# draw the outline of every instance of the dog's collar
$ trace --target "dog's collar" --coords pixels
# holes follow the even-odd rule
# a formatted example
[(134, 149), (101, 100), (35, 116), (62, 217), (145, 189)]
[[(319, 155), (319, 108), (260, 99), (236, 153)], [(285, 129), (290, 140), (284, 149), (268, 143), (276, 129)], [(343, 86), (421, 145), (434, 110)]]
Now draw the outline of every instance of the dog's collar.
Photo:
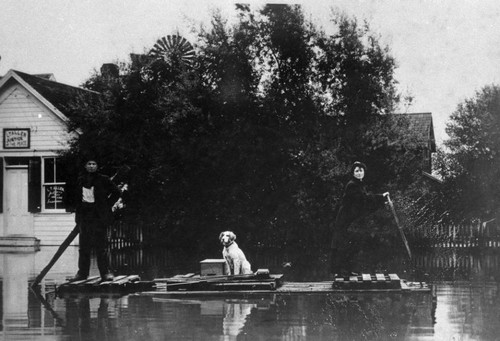
[(225, 245), (226, 248), (234, 244), (234, 241), (231, 241), (229, 244)]

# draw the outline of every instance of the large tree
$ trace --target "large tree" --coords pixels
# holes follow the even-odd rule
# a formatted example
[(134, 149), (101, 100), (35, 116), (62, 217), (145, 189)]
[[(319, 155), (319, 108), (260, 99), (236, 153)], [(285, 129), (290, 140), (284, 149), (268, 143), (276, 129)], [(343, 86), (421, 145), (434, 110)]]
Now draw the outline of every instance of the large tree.
[(457, 221), (469, 220), (474, 218), (485, 219), (496, 216), (500, 213), (500, 209), (498, 205), (500, 197), (500, 87), (496, 85), (485, 86), (485, 87), (476, 93), (474, 97), (467, 99), (458, 105), (457, 109), (451, 116), (446, 131), (450, 138), (444, 143), (448, 149), (446, 153), (442, 153), (438, 163), (440, 172), (445, 182), (443, 197), (447, 204), (445, 208), (450, 219)]
[(89, 106), (83, 102), (76, 106), (72, 126), (82, 132), (71, 148), (75, 155), (89, 148), (96, 150), (113, 165), (127, 163), (132, 167), (131, 206), (136, 221), (154, 232), (154, 240), (183, 242), (213, 240), (219, 230), (228, 229), (244, 234), (248, 242), (299, 246), (326, 245), (329, 227), (334, 220), (334, 207), (342, 192), (346, 172), (353, 161), (359, 159), (371, 165), (372, 185), (403, 189), (413, 182), (414, 157), (412, 139), (408, 139), (407, 122), (391, 114), (397, 100), (393, 75), (395, 63), (387, 48), (382, 46), (366, 25), (360, 28), (356, 20), (336, 15), (331, 22), (338, 33), (330, 36), (306, 20), (300, 6), (267, 5), (256, 11), (245, 5), (237, 5), (239, 20), (231, 26), (217, 13), (208, 27), (201, 30), (195, 45), (196, 55), (188, 64), (177, 58), (159, 58), (154, 54), (146, 53), (123, 65), (120, 78), (110, 79), (98, 73), (84, 85), (105, 94), (101, 103)]

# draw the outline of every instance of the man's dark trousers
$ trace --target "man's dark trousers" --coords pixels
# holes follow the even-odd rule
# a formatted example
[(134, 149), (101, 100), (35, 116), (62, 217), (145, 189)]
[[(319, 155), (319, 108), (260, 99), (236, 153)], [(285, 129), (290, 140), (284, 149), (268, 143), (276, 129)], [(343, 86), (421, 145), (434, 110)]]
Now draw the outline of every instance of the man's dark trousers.
[(80, 238), (79, 259), (78, 263), (79, 269), (78, 273), (83, 276), (87, 277), (89, 274), (91, 259), (91, 253), (94, 249), (96, 253), (98, 267), (101, 277), (109, 273), (107, 242), (107, 224), (99, 216), (96, 208), (94, 204), (83, 203), (81, 213), (79, 218), (80, 222)]

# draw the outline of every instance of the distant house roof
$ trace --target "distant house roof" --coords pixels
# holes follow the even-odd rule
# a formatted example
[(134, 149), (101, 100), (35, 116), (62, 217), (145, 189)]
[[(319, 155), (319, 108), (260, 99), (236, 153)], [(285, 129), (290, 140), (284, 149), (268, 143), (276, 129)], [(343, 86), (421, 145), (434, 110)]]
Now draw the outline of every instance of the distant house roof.
[(34, 91), (36, 96), (43, 102), (54, 107), (59, 113), (63, 115), (62, 119), (66, 119), (68, 116), (68, 104), (81, 96), (90, 100), (97, 100), (100, 95), (98, 92), (88, 90), (53, 81), (53, 74), (32, 75), (11, 69), (5, 76), (0, 79), (0, 87), (9, 81), (9, 79), (13, 78), (27, 86), (29, 91)]
[(97, 99), (100, 93), (56, 82), (37, 75), (31, 75), (17, 71), (15, 71), (18, 75), (30, 85), (39, 93), (63, 113), (67, 116), (67, 104), (81, 96), (93, 99)]
[(49, 80), (53, 81), (57, 81), (56, 80), (53, 74), (51, 73), (46, 73), (42, 74), (36, 74), (32, 75), (35, 76)]
[(409, 120), (409, 129), (417, 133), (422, 142), (429, 145), (431, 153), (436, 151), (436, 145), (433, 126), (432, 113), (428, 112), (425, 113), (410, 113), (400, 114), (398, 115), (406, 116)]

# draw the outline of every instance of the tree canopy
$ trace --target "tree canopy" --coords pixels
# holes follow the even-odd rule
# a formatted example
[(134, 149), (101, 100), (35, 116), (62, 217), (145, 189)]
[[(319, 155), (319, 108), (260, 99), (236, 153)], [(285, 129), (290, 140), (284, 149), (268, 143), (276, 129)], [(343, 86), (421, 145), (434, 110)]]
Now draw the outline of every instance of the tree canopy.
[(496, 216), (500, 213), (498, 205), (500, 197), (500, 87), (496, 85), (489, 85), (476, 92), (475, 96), (460, 103), (451, 117), (446, 129), (449, 139), (444, 142), (449, 151), (440, 153), (437, 165), (445, 183), (442, 196), (445, 203), (443, 209), (452, 220), (459, 222), (474, 219), (486, 220)]
[(82, 101), (74, 105), (71, 128), (80, 131), (67, 156), (75, 157), (89, 150), (99, 154), (108, 169), (127, 163), (131, 168), (130, 219), (153, 232), (154, 240), (170, 241), (214, 239), (218, 232), (227, 229), (243, 233), (248, 242), (300, 246), (325, 244), (335, 212), (334, 208), (343, 190), (347, 171), (354, 160), (361, 160), (369, 165), (368, 181), (374, 190), (389, 189), (405, 190), (414, 182), (419, 160), (415, 153), (416, 141), (407, 130), (407, 121), (392, 114), (398, 100), (393, 72), (396, 66), (388, 48), (381, 45), (366, 23), (360, 27), (356, 20), (336, 14), (331, 21), (337, 32), (331, 36), (306, 20), (300, 6), (267, 5), (256, 11), (245, 5), (236, 5), (240, 19), (233, 26), (216, 13), (209, 27), (200, 29), (197, 41), (193, 43), (195, 54), (188, 64), (177, 58), (155, 58), (155, 54), (132, 55), (130, 63), (122, 63), (119, 78), (109, 78), (97, 72), (83, 86), (104, 94), (101, 102), (92, 104)]

